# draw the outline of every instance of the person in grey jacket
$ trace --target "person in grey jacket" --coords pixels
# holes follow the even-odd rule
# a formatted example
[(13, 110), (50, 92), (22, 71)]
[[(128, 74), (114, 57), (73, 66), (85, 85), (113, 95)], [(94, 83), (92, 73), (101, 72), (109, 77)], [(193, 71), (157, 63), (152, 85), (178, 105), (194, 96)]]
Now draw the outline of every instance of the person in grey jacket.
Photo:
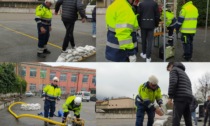
[[(180, 121), (182, 117), (183, 116), (184, 116), (185, 124), (187, 126), (192, 126), (192, 122), (191, 115), (190, 107), (192, 100), (193, 94), (192, 96), (192, 91), (191, 82), (188, 76), (185, 71), (185, 67), (182, 63), (178, 62), (169, 62), (167, 66), (167, 70), (170, 71), (169, 85), (168, 96), (169, 94), (168, 105), (172, 106), (172, 103), (173, 105), (173, 117), (172, 126), (180, 126)], [(173, 103), (172, 102), (173, 99)]]
[(78, 11), (82, 19), (82, 23), (84, 23), (86, 20), (85, 10), (81, 1), (82, 0), (58, 0), (55, 6), (55, 15), (57, 15), (61, 5), (62, 5), (62, 15), (61, 15), (63, 23), (66, 29), (66, 34), (64, 39), (62, 48), (62, 52), (67, 52), (66, 50), (68, 47), (69, 41), (71, 44), (71, 46), (74, 50), (75, 46), (75, 45), (73, 33), (75, 23), (78, 18), (78, 13), (77, 15)]

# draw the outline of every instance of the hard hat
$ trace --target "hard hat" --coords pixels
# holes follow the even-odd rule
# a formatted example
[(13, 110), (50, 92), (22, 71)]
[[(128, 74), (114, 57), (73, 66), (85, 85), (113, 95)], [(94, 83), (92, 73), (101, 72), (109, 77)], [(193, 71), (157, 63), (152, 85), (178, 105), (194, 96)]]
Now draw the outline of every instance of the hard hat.
[(78, 106), (80, 105), (82, 101), (81, 97), (76, 97), (74, 100), (74, 104)]
[(54, 77), (53, 80), (53, 81), (57, 80), (55, 81), (59, 81), (59, 78), (58, 77)]
[(52, 4), (54, 3), (54, 0), (45, 0), (45, 3), (48, 2)]
[(153, 84), (153, 85), (157, 85), (158, 84), (158, 80), (157, 77), (156, 77), (153, 75), (152, 74), (149, 78), (149, 82)]

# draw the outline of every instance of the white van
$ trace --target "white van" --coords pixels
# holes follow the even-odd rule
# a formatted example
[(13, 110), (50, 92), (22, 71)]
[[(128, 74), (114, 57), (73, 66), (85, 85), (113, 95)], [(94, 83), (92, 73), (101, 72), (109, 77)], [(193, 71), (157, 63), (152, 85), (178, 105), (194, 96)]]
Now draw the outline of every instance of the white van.
[(86, 101), (89, 102), (90, 100), (90, 92), (86, 91), (81, 91), (77, 93), (76, 92), (75, 96), (83, 98), (82, 99), (82, 101)]
[(96, 5), (91, 5), (91, 3), (90, 3), (86, 6), (85, 13), (86, 11), (86, 15), (88, 19), (92, 19), (92, 12), (94, 8)]

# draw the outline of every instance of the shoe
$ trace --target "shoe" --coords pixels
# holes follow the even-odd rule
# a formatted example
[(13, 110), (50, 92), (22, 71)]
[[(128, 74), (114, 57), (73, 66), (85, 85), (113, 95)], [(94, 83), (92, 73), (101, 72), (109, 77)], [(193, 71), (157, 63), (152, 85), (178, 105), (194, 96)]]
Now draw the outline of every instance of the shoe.
[(44, 49), (43, 53), (47, 54), (51, 54), (51, 53), (48, 49)]
[(44, 126), (48, 126), (48, 123), (46, 122), (44, 122)]
[(37, 53), (37, 56), (40, 58), (46, 58), (46, 55), (43, 53)]
[(72, 49), (76, 49), (77, 47), (78, 46), (74, 46), (73, 48), (72, 46)]
[(146, 54), (140, 53), (140, 56), (144, 59), (146, 59)]
[(151, 62), (151, 58), (148, 59), (147, 57), (146, 62)]
[(96, 38), (96, 35), (92, 35), (93, 38)]
[(66, 49), (65, 51), (63, 50), (62, 49), (61, 53), (68, 53), (68, 51)]

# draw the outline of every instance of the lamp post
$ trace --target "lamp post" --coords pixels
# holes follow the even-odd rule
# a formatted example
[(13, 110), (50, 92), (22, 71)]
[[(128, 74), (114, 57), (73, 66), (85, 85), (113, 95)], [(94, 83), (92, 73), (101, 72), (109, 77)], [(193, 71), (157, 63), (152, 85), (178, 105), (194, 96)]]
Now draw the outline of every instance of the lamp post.
[(207, 7), (206, 20), (205, 32), (205, 36), (204, 39), (205, 37), (204, 42), (206, 42), (207, 36), (208, 23), (208, 14), (209, 4), (209, 0), (207, 0)]

